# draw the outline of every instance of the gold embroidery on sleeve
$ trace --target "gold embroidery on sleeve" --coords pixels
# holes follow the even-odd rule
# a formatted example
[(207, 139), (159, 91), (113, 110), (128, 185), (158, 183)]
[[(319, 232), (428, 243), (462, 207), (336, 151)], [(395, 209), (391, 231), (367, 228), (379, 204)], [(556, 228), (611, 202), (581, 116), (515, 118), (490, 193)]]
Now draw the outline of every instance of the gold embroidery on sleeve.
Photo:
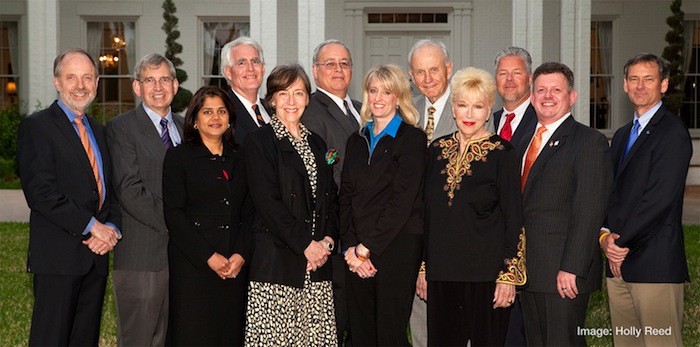
[(517, 247), (517, 253), (515, 258), (506, 259), (507, 272), (501, 270), (495, 283), (501, 283), (522, 286), (527, 282), (526, 261), (526, 243), (525, 230), (523, 227), (519, 236), (519, 241)]

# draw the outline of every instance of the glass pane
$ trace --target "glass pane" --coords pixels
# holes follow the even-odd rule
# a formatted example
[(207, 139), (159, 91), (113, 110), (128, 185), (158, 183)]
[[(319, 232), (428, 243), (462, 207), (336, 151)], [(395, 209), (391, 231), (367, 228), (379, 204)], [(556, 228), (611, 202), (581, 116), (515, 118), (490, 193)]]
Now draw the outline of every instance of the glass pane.
[(220, 70), (221, 48), (227, 43), (241, 36), (250, 36), (250, 27), (249, 23), (219, 22), (204, 23), (203, 43), (204, 51), (203, 67), (202, 76), (213, 75), (217, 76), (220, 75)]
[(610, 113), (610, 102), (609, 87), (611, 84), (611, 77), (591, 77), (590, 102), (590, 126), (596, 129), (608, 129), (610, 125), (609, 123)]
[(15, 21), (0, 21), (0, 108), (4, 108), (8, 107), (12, 104), (19, 104), (18, 94), (19, 90), (18, 82), (19, 78), (19, 66), (20, 62), (19, 55), (18, 23)]
[(110, 75), (131, 75), (131, 67), (135, 64), (134, 57), (135, 41), (134, 43), (135, 22), (88, 22), (88, 52), (97, 60), (99, 71), (101, 76)]
[(114, 117), (119, 114), (126, 112), (135, 107), (135, 99), (132, 90), (132, 80), (129, 76), (120, 78), (116, 77), (102, 76), (100, 79), (96, 98), (91, 106), (89, 114), (99, 121), (106, 123)]

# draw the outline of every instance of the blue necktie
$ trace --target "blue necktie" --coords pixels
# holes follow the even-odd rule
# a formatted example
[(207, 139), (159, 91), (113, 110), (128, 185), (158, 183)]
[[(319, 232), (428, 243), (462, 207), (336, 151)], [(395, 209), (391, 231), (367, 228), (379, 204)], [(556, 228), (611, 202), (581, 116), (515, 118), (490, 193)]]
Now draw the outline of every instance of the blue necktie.
[(160, 123), (162, 127), (161, 139), (165, 148), (168, 149), (173, 147), (173, 144), (169, 135), (168, 124), (168, 120), (164, 118), (162, 119), (161, 119)]
[(632, 147), (638, 136), (639, 131), (638, 131), (640, 126), (639, 121), (635, 118), (633, 125), (624, 153), (622, 158), (624, 159), (629, 152)]

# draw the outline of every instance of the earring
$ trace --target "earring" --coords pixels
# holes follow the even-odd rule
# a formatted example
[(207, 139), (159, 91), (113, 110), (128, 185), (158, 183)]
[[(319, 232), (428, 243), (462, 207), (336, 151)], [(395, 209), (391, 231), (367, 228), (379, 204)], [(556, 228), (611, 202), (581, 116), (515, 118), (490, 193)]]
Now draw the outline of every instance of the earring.
[(196, 124), (192, 127), (196, 130), (198, 129), (198, 128)]
[(231, 126), (230, 122), (227, 126), (227, 129), (231, 127)]

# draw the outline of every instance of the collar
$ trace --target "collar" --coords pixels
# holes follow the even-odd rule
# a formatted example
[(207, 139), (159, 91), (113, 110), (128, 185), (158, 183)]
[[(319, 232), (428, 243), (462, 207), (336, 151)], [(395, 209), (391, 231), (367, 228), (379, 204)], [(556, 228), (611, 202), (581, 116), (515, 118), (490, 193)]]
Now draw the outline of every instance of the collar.
[(435, 103), (431, 103), (427, 97), (425, 97), (426, 102), (425, 105), (425, 109), (423, 113), (425, 114), (427, 112), (428, 108), (432, 106), (436, 109), (435, 115), (439, 115), (442, 114), (444, 108), (449, 98), (451, 93), (451, 89), (449, 85), (448, 86), (442, 96), (441, 96), (437, 99)]
[[(58, 106), (62, 109), (68, 118), (69, 122), (73, 123), (75, 119), (75, 118), (79, 117), (73, 111), (62, 102), (60, 98), (57, 101)], [(86, 114), (81, 115), (85, 117)]]
[[(385, 135), (388, 135), (395, 138), (399, 128), (402, 122), (402, 118), (397, 114), (395, 114), (392, 119), (382, 131), (374, 137), (380, 138)], [(365, 126), (368, 131), (370, 136), (373, 136), (373, 131), (374, 121), (370, 121)]]
[(165, 117), (163, 117), (158, 114), (147, 106), (144, 102), (141, 103), (145, 111), (149, 118), (157, 128), (160, 128), (160, 121), (164, 118), (168, 120), (169, 124), (173, 122), (172, 112), (170, 107), (169, 106), (168, 111)]
[(531, 103), (530, 98), (526, 100), (514, 109), (514, 110), (510, 111), (503, 107), (503, 112), (501, 117), (505, 117), (506, 115), (510, 113), (514, 113), (515, 115), (515, 119), (519, 119), (518, 120), (523, 118), (525, 112)]
[(641, 132), (646, 126), (650, 121), (654, 115), (662, 105), (663, 103), (664, 102), (660, 101), (656, 104), (646, 112), (640, 116), (635, 112), (634, 114), (634, 118), (638, 120), (640, 126), (638, 131)]
[[(279, 140), (286, 138), (292, 143), (299, 140), (293, 137), (286, 127), (278, 117), (274, 116), (270, 119), (270, 124), (274, 132), (276, 138)], [(301, 141), (307, 141), (308, 137), (311, 133), (302, 123), (299, 123), (300, 133), (301, 137)]]
[[(235, 91), (231, 86), (230, 88), (231, 90), (238, 98), (244, 106), (246, 110), (247, 110), (249, 114), (253, 114), (252, 107), (253, 103), (252, 103), (246, 98), (240, 94)], [(262, 105), (260, 105), (259, 98), (257, 98), (255, 103), (262, 112)]]
[(349, 102), (348, 103), (348, 105), (351, 106), (352, 102), (350, 98), (348, 96), (346, 92), (346, 98), (340, 98), (337, 96), (319, 87), (316, 87), (318, 91), (322, 92), (335, 102), (338, 107), (344, 112), (345, 112), (345, 105), (344, 107), (343, 101)]
[(542, 124), (538, 122), (536, 129), (539, 129), (540, 126), (544, 126), (547, 130), (547, 134), (548, 133), (550, 137), (561, 125), (565, 120), (571, 116), (571, 112), (569, 112), (562, 117), (558, 120), (553, 123), (546, 125), (542, 125)]

